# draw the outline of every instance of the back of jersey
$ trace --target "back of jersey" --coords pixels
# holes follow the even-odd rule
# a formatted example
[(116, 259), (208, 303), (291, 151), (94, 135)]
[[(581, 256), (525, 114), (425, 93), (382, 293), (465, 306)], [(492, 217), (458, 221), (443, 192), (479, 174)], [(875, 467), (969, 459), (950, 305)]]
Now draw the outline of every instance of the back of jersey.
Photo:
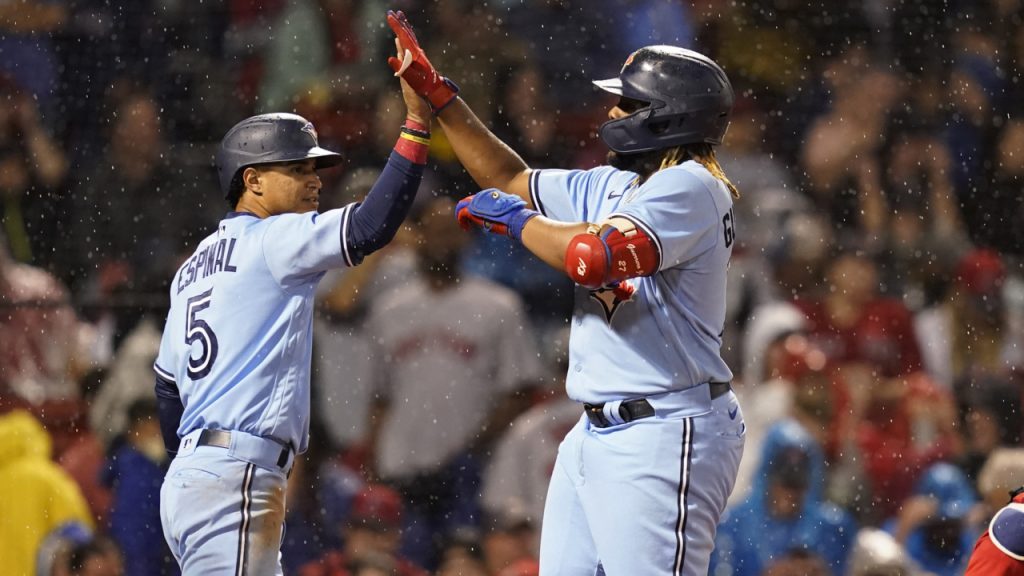
[(206, 238), (176, 273), (170, 291), (171, 303), (155, 368), (160, 377), (176, 382), (184, 407), (178, 437), (200, 428), (235, 430), (278, 440), (300, 451), (305, 450), (308, 427), (313, 298), (315, 286), (327, 268), (346, 265), (340, 238), (341, 223), (349, 212), (347, 208), (323, 213), (287, 214), (260, 219), (250, 214), (234, 213), (221, 222), (216, 233)]

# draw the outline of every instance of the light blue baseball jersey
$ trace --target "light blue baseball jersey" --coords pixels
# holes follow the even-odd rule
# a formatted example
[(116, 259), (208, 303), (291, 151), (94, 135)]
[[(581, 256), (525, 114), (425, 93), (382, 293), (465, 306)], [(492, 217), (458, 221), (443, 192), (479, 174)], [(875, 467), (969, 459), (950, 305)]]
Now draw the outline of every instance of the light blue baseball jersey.
[(629, 301), (620, 301), (610, 289), (592, 290), (577, 286), (569, 351), (568, 396), (577, 401), (595, 403), (649, 396), (712, 382), (730, 382), (732, 374), (720, 355), (726, 305), (726, 273), (734, 238), (731, 193), (698, 162), (690, 161), (657, 172), (639, 187), (634, 173), (604, 166), (589, 170), (538, 170), (531, 173), (530, 192), (534, 204), (542, 214), (554, 220), (600, 222), (612, 217), (624, 217), (653, 238), (661, 255), (657, 274), (628, 280), (637, 290)]
[(327, 269), (356, 264), (342, 238), (353, 205), (321, 213), (283, 214), (261, 219), (249, 213), (229, 213), (215, 233), (204, 239), (174, 276), (170, 291), (171, 304), (154, 368), (160, 376), (177, 384), (184, 408), (178, 431), (179, 438), (198, 428), (237, 430), (261, 437), (275, 439), (301, 452), (306, 449), (308, 435), (314, 290)]

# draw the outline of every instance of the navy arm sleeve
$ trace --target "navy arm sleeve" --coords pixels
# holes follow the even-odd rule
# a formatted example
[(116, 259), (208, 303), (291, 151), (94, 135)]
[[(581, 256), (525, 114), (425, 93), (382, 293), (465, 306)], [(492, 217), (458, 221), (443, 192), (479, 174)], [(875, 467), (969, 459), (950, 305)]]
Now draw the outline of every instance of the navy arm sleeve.
[(414, 163), (396, 152), (392, 152), (387, 164), (362, 203), (355, 206), (349, 220), (349, 225), (343, 229), (345, 234), (343, 241), (348, 247), (353, 264), (358, 264), (364, 257), (386, 245), (393, 238), (409, 211), (415, 198), (422, 176), (424, 165)]
[(177, 432), (183, 412), (183, 406), (176, 383), (156, 375), (155, 388), (160, 425), (164, 443), (169, 456), (173, 458), (177, 451), (179, 443)]

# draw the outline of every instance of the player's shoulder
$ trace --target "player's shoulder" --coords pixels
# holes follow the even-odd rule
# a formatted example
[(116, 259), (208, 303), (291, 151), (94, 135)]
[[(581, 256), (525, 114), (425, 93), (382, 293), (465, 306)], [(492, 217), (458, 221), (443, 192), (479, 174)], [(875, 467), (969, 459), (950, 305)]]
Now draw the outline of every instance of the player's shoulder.
[(609, 165), (601, 165), (587, 169), (579, 169), (579, 172), (596, 177), (615, 177), (624, 174), (629, 174), (628, 172), (621, 170)]
[(198, 253), (208, 248), (210, 244), (214, 243), (218, 238), (218, 232), (215, 230), (199, 241), (195, 248), (189, 256), (183, 260), (176, 271), (174, 279), (177, 280), (177, 276), (181, 273), (183, 269), (187, 268), (190, 263)]
[(652, 197), (669, 196), (677, 198), (688, 198), (698, 201), (705, 199), (717, 203), (726, 202), (731, 204), (731, 198), (727, 189), (722, 182), (713, 176), (704, 166), (697, 162), (690, 160), (680, 164), (662, 169), (654, 173), (642, 186), (643, 190), (642, 195)]
[(277, 226), (290, 226), (299, 225), (307, 223), (315, 223), (321, 218), (321, 214), (315, 211), (299, 213), (291, 212), (272, 215), (259, 220), (251, 225), (256, 226), (263, 226), (270, 228)]
[(997, 512), (990, 524), (989, 530), (992, 541), (1002, 552), (1015, 559), (1024, 561), (1024, 503), (1012, 502)]
[(265, 234), (269, 224), (278, 216), (273, 216), (262, 218), (251, 213), (245, 212), (228, 212), (221, 220), (218, 224), (217, 229), (207, 240), (211, 238), (218, 238), (225, 236), (235, 237), (239, 239), (249, 239), (253, 237)]
[(253, 213), (247, 212), (232, 211), (226, 214), (221, 220), (219, 224), (219, 229), (223, 230), (230, 226), (231, 227), (243, 228), (258, 225), (266, 220), (259, 217)]
[[(692, 160), (682, 164), (665, 168), (656, 172), (631, 193), (627, 194), (615, 212), (643, 219), (652, 212), (670, 216), (673, 223), (662, 222), (673, 227), (682, 225), (675, 217), (684, 215), (685, 221), (702, 226), (709, 226), (720, 219), (722, 214), (726, 213), (731, 209), (732, 201), (729, 191), (722, 182), (710, 175), (704, 167)], [(649, 226), (656, 226), (656, 222), (646, 221)]]
[(668, 166), (657, 171), (652, 175), (649, 181), (660, 179), (673, 179), (679, 181), (691, 183), (703, 182), (707, 178), (713, 178), (706, 168), (701, 164), (693, 160), (688, 160), (678, 164)]
[(609, 165), (602, 165), (590, 168), (565, 169), (551, 168), (533, 170), (534, 177), (559, 180), (563, 179), (571, 185), (588, 187), (599, 186), (605, 186), (616, 183), (620, 179), (628, 180), (635, 178), (635, 174), (615, 168)]
[(549, 168), (537, 169), (533, 171), (539, 174), (556, 175), (584, 176), (594, 178), (601, 178), (614, 177), (615, 175), (624, 173), (626, 172), (606, 164), (588, 168), (575, 168), (571, 169)]

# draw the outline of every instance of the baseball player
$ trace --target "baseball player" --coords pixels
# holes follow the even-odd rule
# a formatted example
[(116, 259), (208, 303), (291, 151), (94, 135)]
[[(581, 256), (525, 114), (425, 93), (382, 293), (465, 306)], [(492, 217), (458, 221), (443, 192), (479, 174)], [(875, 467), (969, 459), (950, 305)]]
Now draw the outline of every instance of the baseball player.
[(161, 489), (161, 519), (165, 537), (184, 574), (282, 574), (279, 551), (285, 513), (285, 485), (296, 454), (306, 450), (310, 408), (310, 374), (313, 302), (316, 285), (329, 268), (358, 265), (365, 256), (389, 242), (409, 210), (420, 181), (428, 147), (429, 108), (404, 86), (408, 111), (399, 139), (380, 177), (363, 202), (317, 213), (321, 183), (316, 170), (339, 164), (341, 155), (320, 147), (313, 124), (294, 114), (265, 114), (245, 119), (229, 130), (220, 145), (216, 162), (222, 190), (233, 209), (176, 272), (170, 290), (171, 304), (154, 368), (165, 445), (174, 456)]
[(435, 72), (402, 13), (388, 13), (388, 23), (412, 58), (388, 60), (392, 68), (429, 102), (458, 157), (483, 190), (459, 203), (458, 222), (517, 239), (544, 261), (569, 275), (576, 283), (567, 395), (581, 404), (583, 415), (561, 444), (549, 488), (542, 525), (541, 575), (591, 575), (706, 574), (718, 520), (733, 486), (744, 443), (744, 422), (729, 383), (733, 374), (719, 356), (725, 313), (726, 272), (735, 238), (732, 204), (738, 194), (715, 159), (713, 146), (723, 141), (734, 94), (725, 73), (711, 60), (696, 52), (668, 46), (648, 46), (629, 55), (618, 77), (594, 84), (620, 97), (599, 134), (610, 149), (609, 165), (589, 170), (533, 170), (484, 126), (457, 94), (457, 85)]
[(977, 540), (966, 569), (965, 576), (1024, 576), (1024, 486), (1010, 493), (1010, 502), (998, 511), (992, 519), (987, 530)]

